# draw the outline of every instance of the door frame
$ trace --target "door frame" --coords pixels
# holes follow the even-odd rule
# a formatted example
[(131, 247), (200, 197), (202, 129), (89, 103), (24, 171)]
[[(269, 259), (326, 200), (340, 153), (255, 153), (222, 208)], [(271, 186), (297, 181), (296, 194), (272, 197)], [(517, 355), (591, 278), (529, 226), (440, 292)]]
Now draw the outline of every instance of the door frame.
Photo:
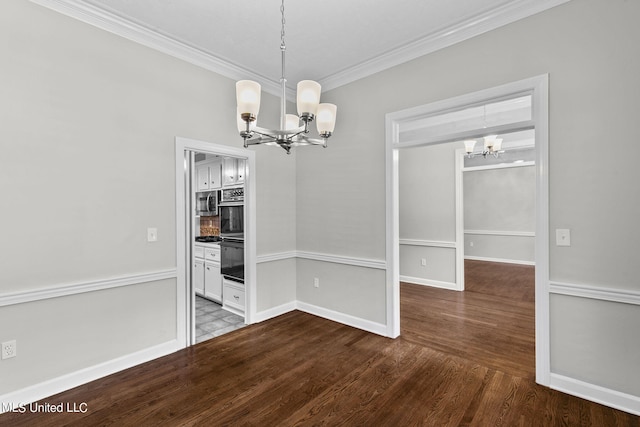
[[(399, 237), (399, 149), (422, 146), (462, 140), (481, 136), (488, 132), (497, 134), (535, 128), (536, 176), (535, 297), (536, 382), (548, 386), (550, 379), (549, 281), (549, 178), (548, 174), (549, 112), (548, 99), (549, 77), (547, 73), (538, 76), (475, 92), (387, 114), (385, 118), (386, 136), (386, 258), (387, 269), (386, 286), (387, 316), (387, 336), (396, 337), (400, 335)], [(526, 121), (476, 130), (466, 131), (434, 138), (405, 141), (400, 139), (399, 126), (421, 118), (453, 111), (528, 94), (532, 95), (532, 119)], [(458, 231), (456, 235), (456, 281), (459, 281), (460, 261), (464, 259), (459, 253), (463, 251), (464, 235)]]
[(177, 340), (180, 349), (195, 344), (194, 329), (195, 331), (194, 309), (195, 293), (190, 285), (191, 246), (191, 215), (192, 207), (187, 198), (192, 191), (191, 186), (191, 169), (190, 152), (195, 151), (201, 153), (234, 157), (246, 159), (245, 174), (245, 198), (244, 202), (245, 228), (245, 289), (246, 297), (245, 324), (252, 324), (256, 316), (257, 277), (256, 256), (256, 197), (255, 152), (242, 148), (237, 148), (220, 144), (181, 137), (175, 137), (175, 188), (176, 198), (175, 203), (176, 225), (176, 262), (177, 268), (176, 291)]

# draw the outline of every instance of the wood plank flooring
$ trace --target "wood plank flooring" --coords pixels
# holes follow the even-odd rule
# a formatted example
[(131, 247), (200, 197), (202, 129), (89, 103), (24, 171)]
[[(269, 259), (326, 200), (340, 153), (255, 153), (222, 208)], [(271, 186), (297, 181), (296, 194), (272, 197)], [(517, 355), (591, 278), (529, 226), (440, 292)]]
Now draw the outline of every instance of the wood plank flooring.
[(467, 271), (467, 291), (462, 293), (407, 284), (401, 284), (402, 337), (392, 340), (296, 311), (259, 324), (251, 325), (159, 359), (84, 385), (44, 400), (49, 403), (87, 403), (87, 413), (36, 414), (0, 414), (0, 426), (116, 425), (121, 426), (317, 426), (640, 426), (640, 418), (536, 385), (533, 379), (533, 294), (523, 277), (532, 275), (532, 268), (513, 273), (508, 265), (495, 265), (485, 274), (514, 274), (510, 283), (498, 285), (477, 272)]

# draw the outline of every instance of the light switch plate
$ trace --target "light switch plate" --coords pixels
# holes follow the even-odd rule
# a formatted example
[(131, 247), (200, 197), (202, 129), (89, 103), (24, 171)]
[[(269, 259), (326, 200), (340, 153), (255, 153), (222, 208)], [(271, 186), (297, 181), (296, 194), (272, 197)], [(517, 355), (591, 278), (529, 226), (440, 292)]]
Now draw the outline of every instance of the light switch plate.
[(150, 242), (156, 242), (158, 239), (158, 233), (157, 228), (148, 228), (147, 233), (147, 241)]
[(559, 246), (571, 246), (570, 237), (570, 230), (568, 229), (556, 229), (556, 245)]

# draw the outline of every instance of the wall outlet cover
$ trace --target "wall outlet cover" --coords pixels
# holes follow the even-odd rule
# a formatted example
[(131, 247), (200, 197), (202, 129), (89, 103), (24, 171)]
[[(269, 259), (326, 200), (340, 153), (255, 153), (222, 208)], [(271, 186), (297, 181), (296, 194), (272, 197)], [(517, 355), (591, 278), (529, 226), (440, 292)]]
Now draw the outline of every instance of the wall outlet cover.
[(158, 239), (158, 232), (157, 228), (148, 228), (147, 231), (147, 241), (150, 242), (156, 242)]
[(10, 358), (16, 357), (17, 353), (17, 351), (16, 340), (10, 340), (12, 341), (3, 342), (1, 345), (1, 358), (2, 360)]
[(570, 235), (570, 230), (568, 229), (556, 229), (556, 245), (559, 246), (571, 246)]

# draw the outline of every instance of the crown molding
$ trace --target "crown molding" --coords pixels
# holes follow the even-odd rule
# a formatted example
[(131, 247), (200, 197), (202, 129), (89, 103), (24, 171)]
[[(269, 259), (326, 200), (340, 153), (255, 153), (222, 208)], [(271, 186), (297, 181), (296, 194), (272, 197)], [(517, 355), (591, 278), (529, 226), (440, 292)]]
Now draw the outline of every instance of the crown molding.
[(279, 97), (281, 92), (280, 84), (261, 75), (181, 42), (166, 36), (141, 25), (125, 19), (115, 14), (77, 0), (29, 0), (37, 4), (132, 41), (234, 80), (247, 79), (255, 80), (260, 83), (264, 91)]
[(515, 0), (506, 4), (449, 27), (407, 44), (398, 47), (386, 53), (324, 78), (320, 80), (323, 90), (330, 90), (369, 76), (393, 67), (474, 37), (565, 3), (571, 0)]
[[(571, 0), (514, 0), (504, 5), (412, 42), (398, 47), (391, 51), (319, 80), (325, 91), (333, 89), (436, 51), (570, 1)], [(78, 0), (29, 0), (37, 4), (148, 47), (234, 80), (251, 79), (261, 83), (263, 91), (279, 97), (281, 93), (280, 83), (221, 58), (215, 56), (164, 35), (114, 14)], [(295, 100), (295, 91), (287, 87), (287, 99)]]

